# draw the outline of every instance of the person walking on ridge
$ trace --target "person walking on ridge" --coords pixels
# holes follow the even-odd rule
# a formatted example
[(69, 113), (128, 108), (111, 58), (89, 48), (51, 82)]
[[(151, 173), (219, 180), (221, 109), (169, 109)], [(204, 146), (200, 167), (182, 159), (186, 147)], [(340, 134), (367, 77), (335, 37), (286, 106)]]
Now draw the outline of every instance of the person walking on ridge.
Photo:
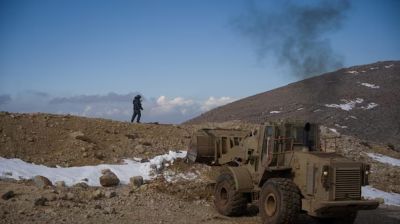
[(140, 123), (141, 114), (141, 110), (143, 110), (143, 108), (141, 102), (141, 97), (142, 96), (139, 95), (135, 96), (135, 97), (133, 101), (133, 114), (131, 119), (131, 123), (133, 123), (136, 116), (137, 116), (137, 123)]

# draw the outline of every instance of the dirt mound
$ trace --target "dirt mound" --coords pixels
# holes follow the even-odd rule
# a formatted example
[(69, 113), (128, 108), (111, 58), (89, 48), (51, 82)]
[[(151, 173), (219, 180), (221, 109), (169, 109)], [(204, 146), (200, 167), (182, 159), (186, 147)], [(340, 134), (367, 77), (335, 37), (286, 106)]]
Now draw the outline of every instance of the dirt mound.
[(191, 133), (189, 127), (181, 126), (157, 124), (134, 124), (109, 120), (79, 117), (67, 115), (35, 114), (20, 114), (0, 112), (0, 156), (8, 158), (19, 158), (25, 161), (52, 166), (58, 165), (63, 166), (72, 166), (93, 165), (103, 163), (118, 163), (121, 159), (137, 157), (146, 158), (150, 158), (156, 155), (163, 154), (171, 150), (186, 150)]

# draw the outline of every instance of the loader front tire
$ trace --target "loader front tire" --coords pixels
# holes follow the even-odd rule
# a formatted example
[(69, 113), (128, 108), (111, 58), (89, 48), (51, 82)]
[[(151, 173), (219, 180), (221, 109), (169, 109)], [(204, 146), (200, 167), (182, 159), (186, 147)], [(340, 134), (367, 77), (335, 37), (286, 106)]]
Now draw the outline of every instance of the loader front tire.
[(283, 178), (272, 178), (265, 182), (262, 188), (260, 196), (259, 207), (260, 212), (263, 224), (287, 224), (296, 222), (297, 217), (300, 212), (301, 206), (301, 202), (300, 193), (297, 186), (289, 179)]
[(214, 193), (214, 198), (215, 196), (214, 203), (216, 208), (219, 213), (226, 216), (237, 216), (242, 215), (246, 211), (247, 205), (247, 200), (244, 194), (236, 191), (235, 187), (235, 183), (232, 175), (228, 173), (223, 173), (218, 177)]

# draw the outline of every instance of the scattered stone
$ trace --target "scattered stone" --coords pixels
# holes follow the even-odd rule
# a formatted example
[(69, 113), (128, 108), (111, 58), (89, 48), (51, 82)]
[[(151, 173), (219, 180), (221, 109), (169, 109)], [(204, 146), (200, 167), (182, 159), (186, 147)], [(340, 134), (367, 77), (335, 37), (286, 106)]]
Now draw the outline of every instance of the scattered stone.
[(107, 214), (116, 214), (116, 211), (114, 207), (106, 207), (105, 209), (104, 207), (104, 212), (102, 213)]
[(59, 188), (66, 187), (65, 181), (56, 181), (55, 184), (55, 186)]
[(105, 187), (117, 186), (118, 185), (120, 181), (116, 175), (111, 171), (108, 169), (104, 170), (102, 170), (102, 174), (104, 174), (98, 179), (100, 180), (100, 184)]
[(46, 202), (48, 201), (47, 198), (43, 197), (41, 197), (34, 200), (34, 205), (37, 206), (45, 206)]
[(146, 142), (141, 143), (145, 146), (151, 146), (153, 144), (150, 142), (144, 141)]
[(103, 196), (103, 192), (99, 189), (95, 191), (94, 191), (92, 195), (92, 198), (96, 200), (101, 198)]
[(84, 135), (85, 134), (80, 131), (76, 131), (78, 132), (74, 132), (70, 134), (71, 137), (76, 139), (79, 140), (84, 141), (90, 143), (94, 143), (90, 138)]
[(145, 152), (145, 148), (144, 145), (140, 144), (135, 146), (135, 151), (136, 151), (141, 154)]
[(106, 157), (100, 152), (95, 152), (94, 157), (100, 160), (102, 160)]
[(101, 206), (97, 204), (94, 206), (94, 209), (101, 209)]
[(379, 203), (380, 204), (384, 204), (384, 202), (385, 202), (383, 198), (375, 198)]
[(131, 185), (135, 188), (137, 188), (143, 185), (144, 181), (143, 182), (143, 177), (141, 176), (133, 176), (135, 177), (131, 177), (130, 180)]
[(36, 186), (42, 189), (49, 186), (53, 186), (50, 180), (47, 178), (43, 176), (38, 175), (33, 178), (33, 180)]
[(46, 194), (44, 197), (49, 201), (53, 201), (57, 200), (57, 196), (55, 194), (51, 193), (52, 194)]
[(67, 194), (65, 193), (60, 193), (58, 196), (59, 199), (63, 200), (67, 200)]
[(145, 185), (140, 186), (139, 191), (146, 191), (148, 189), (148, 185), (147, 184), (143, 184)]
[(85, 136), (83, 132), (79, 131), (74, 132), (70, 133), (70, 137), (77, 139), (78, 137), (82, 137)]
[(3, 194), (1, 198), (5, 200), (7, 200), (15, 196), (15, 193), (12, 191), (7, 191), (7, 192)]
[(78, 188), (82, 188), (86, 189), (90, 187), (89, 186), (88, 184), (83, 182), (80, 182), (72, 186)]
[(108, 173), (113, 172), (109, 169), (104, 169), (102, 170), (101, 171), (101, 172), (103, 175)]
[(111, 198), (117, 196), (117, 193), (114, 191), (109, 191), (105, 192), (105, 197), (107, 198)]
[(136, 133), (132, 134), (127, 134), (125, 135), (128, 139), (132, 139), (133, 140), (139, 137), (140, 136)]
[(76, 197), (75, 196), (73, 193), (69, 192), (66, 194), (66, 199), (68, 200), (72, 200)]
[(150, 160), (146, 158), (145, 159), (141, 159), (140, 162), (141, 163), (151, 162), (150, 161)]
[(156, 170), (157, 170), (157, 165), (155, 164), (151, 164), (150, 167), (151, 169)]
[(29, 142), (34, 142), (36, 140), (32, 137), (28, 137), (27, 140)]

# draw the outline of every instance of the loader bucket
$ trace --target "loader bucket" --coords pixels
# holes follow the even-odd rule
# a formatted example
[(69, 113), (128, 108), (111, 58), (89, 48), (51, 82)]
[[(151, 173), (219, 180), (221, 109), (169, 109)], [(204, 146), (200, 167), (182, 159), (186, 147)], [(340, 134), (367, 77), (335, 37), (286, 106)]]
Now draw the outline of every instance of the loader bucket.
[(209, 164), (218, 164), (218, 160), (222, 154), (229, 152), (234, 145), (235, 140), (243, 139), (248, 133), (248, 131), (239, 130), (223, 129), (200, 129), (192, 136), (187, 155), (187, 160), (194, 162)]
[(199, 131), (192, 139), (189, 145), (189, 149), (187, 153), (187, 158), (189, 161), (194, 162), (210, 164), (215, 161), (215, 146), (213, 142), (213, 140), (214, 136), (210, 135), (207, 133), (203, 131)]

